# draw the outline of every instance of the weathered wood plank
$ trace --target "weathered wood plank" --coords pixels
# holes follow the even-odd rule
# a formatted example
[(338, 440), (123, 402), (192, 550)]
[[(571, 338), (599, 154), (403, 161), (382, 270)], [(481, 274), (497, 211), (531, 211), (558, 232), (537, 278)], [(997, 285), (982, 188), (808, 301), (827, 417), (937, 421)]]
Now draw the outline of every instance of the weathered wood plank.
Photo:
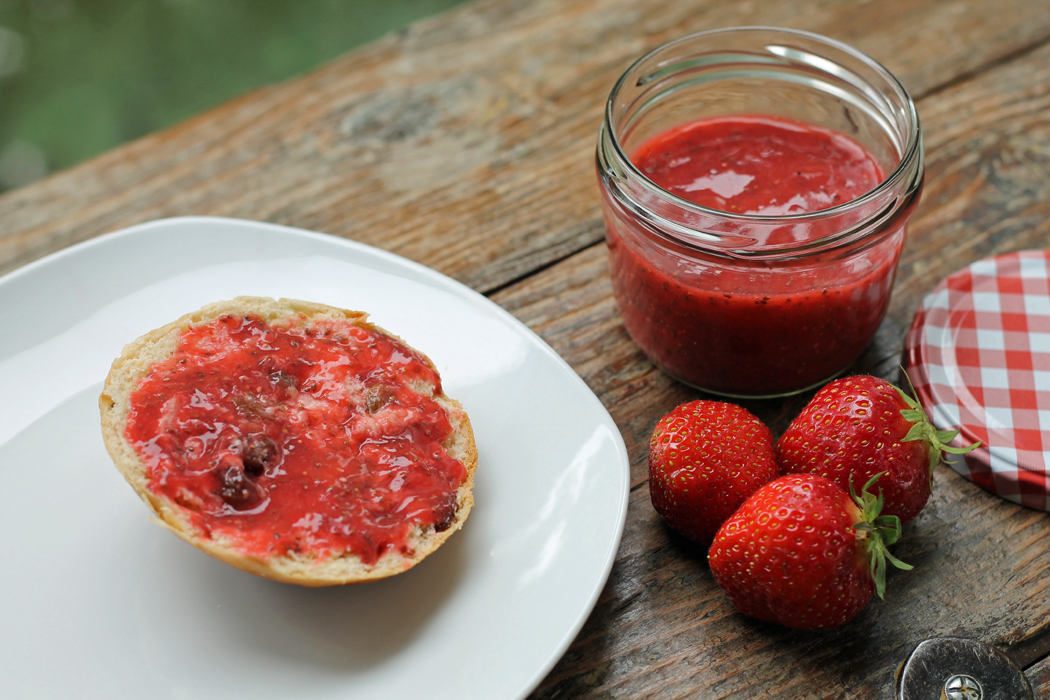
[[(607, 406), (624, 435), (631, 456), (633, 492), (623, 544), (609, 584), (584, 630), (535, 697), (585, 697), (892, 698), (892, 671), (918, 641), (932, 636), (967, 636), (1000, 646), (1025, 667), (1034, 664), (1045, 686), (1050, 633), (1050, 517), (988, 495), (943, 466), (938, 471), (936, 492), (927, 508), (908, 528), (896, 554), (916, 566), (916, 572), (892, 572), (887, 602), (876, 601), (845, 629), (820, 633), (796, 633), (736, 616), (713, 582), (702, 552), (667, 531), (649, 503), (646, 476), (647, 439), (655, 421), (675, 404), (700, 396), (654, 369), (627, 336), (616, 311), (607, 274), (604, 245), (597, 245), (492, 296), (546, 339), (575, 368)], [(923, 295), (947, 274), (983, 256), (1050, 244), (1050, 47), (1044, 47), (919, 102), (927, 136), (928, 187), (912, 226), (890, 312), (877, 338), (853, 369), (894, 378), (906, 328)], [(808, 397), (745, 404), (780, 434)]]
[(1032, 686), (1035, 693), (1035, 698), (1040, 699), (1050, 697), (1050, 658), (1042, 660), (1026, 670), (1026, 674)]
[[(1050, 200), (1050, 99), (1050, 50), (1044, 47), (919, 104), (928, 154), (926, 187), (902, 259), (892, 305), (880, 337), (901, 338), (924, 294), (948, 274), (975, 260), (1018, 250), (1050, 247), (1050, 219), (1047, 205)], [(892, 343), (887, 359), (891, 365), (897, 362), (897, 349)], [(870, 362), (879, 361), (869, 353)]]
[(810, 29), (850, 42), (888, 64), (918, 96), (1050, 37), (1050, 14), (1046, 0), (1003, 0), (993, 8), (981, 0), (885, 0), (875, 3), (792, 1), (768, 3), (709, 0), (592, 0), (588, 2), (481, 0), (364, 48), (293, 82), (260, 90), (168, 131), (151, 136), (33, 186), (0, 197), (0, 273), (98, 233), (156, 218), (188, 214), (221, 215), (263, 220), (332, 233), (393, 250), (484, 290), (494, 289), (600, 240), (591, 156), (604, 101), (615, 79), (632, 59), (667, 39), (704, 28), (759, 23)]

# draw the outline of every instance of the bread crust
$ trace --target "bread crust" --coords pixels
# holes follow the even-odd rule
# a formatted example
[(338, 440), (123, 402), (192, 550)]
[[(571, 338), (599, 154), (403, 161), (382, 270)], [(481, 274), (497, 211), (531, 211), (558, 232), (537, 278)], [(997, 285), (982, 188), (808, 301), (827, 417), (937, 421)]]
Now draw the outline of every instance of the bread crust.
[[(473, 505), (473, 479), (477, 464), (477, 451), (469, 418), (459, 403), (443, 394), (435, 394), (431, 386), (412, 386), (415, 390), (428, 395), (444, 407), (454, 431), (442, 444), (450, 456), (464, 464), (467, 474), (457, 493), (458, 508), (454, 520), (447, 529), (437, 532), (432, 526), (418, 527), (409, 537), (411, 555), (389, 550), (371, 566), (352, 553), (333, 555), (318, 561), (312, 555), (291, 553), (263, 558), (241, 552), (220, 537), (203, 536), (177, 503), (150, 490), (147, 467), (125, 435), (132, 393), (153, 365), (166, 359), (174, 352), (180, 336), (190, 325), (206, 324), (224, 315), (254, 316), (272, 324), (285, 324), (302, 315), (302, 326), (321, 319), (346, 320), (357, 326), (381, 333), (410, 348), (401, 338), (367, 321), (367, 314), (300, 300), (238, 297), (232, 300), (213, 303), (146, 334), (128, 344), (112, 365), (99, 400), (103, 439), (116, 467), (153, 513), (154, 520), (185, 541), (215, 558), (239, 569), (274, 580), (308, 586), (323, 586), (355, 583), (387, 577), (410, 569), (434, 551), (463, 525)], [(417, 350), (419, 355), (436, 371), (431, 360)]]

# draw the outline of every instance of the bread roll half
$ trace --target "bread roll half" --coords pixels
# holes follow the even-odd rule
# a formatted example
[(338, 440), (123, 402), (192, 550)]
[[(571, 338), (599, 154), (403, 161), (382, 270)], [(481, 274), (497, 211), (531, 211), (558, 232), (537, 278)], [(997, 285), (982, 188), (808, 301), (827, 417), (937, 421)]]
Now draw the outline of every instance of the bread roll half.
[(242, 570), (279, 581), (317, 587), (383, 578), (409, 569), (438, 548), (466, 519), (473, 505), (472, 488), (478, 455), (469, 419), (459, 403), (444, 395), (434, 363), (399, 338), (367, 322), (367, 314), (296, 300), (242, 297), (206, 306), (129, 343), (112, 365), (99, 401), (104, 442), (116, 466), (163, 526), (203, 552)]

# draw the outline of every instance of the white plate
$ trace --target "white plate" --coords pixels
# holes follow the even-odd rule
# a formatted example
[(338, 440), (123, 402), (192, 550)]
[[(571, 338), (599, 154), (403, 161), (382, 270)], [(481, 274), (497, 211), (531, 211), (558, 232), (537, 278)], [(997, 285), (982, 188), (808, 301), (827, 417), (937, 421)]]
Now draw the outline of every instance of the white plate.
[[(531, 331), (484, 297), (433, 271), (386, 252), (329, 236), (253, 222), (205, 218), (156, 221), (82, 243), (0, 278), (0, 513), (3, 618), (0, 628), (0, 689), (9, 698), (485, 698), (522, 698), (537, 686), (574, 638), (596, 602), (616, 554), (626, 515), (630, 468), (622, 438), (606, 411), (575, 373)], [(342, 588), (310, 589), (271, 582), (230, 568), (193, 549), (150, 521), (146, 509), (113, 467), (100, 439), (97, 398), (109, 364), (126, 342), (205, 303), (243, 294), (299, 298), (370, 311), (372, 320), (428, 353), (441, 372), (446, 392), (463, 403), (473, 421), (479, 452), (474, 509), (463, 530), (414, 570), (384, 581)]]

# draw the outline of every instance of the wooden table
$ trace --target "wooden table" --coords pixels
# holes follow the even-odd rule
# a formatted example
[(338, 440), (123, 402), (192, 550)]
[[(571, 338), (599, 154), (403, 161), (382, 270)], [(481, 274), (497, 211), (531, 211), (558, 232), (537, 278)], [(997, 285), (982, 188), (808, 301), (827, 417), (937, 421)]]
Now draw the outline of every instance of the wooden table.
[[(430, 266), (487, 294), (535, 330), (571, 364), (603, 402), (621, 428), (631, 456), (632, 490), (625, 535), (611, 576), (593, 614), (567, 653), (537, 690), (534, 697), (892, 698), (892, 672), (916, 643), (931, 636), (968, 636), (996, 645), (1022, 665), (1042, 698), (1050, 695), (1050, 516), (993, 497), (941, 467), (932, 500), (895, 552), (917, 570), (891, 573), (887, 601), (875, 601), (850, 625), (830, 632), (797, 632), (753, 622), (735, 613), (713, 581), (703, 553), (670, 535), (650, 505), (646, 476), (647, 440), (655, 421), (674, 406), (699, 395), (656, 370), (626, 335), (611, 295), (593, 164), (595, 140), (605, 100), (614, 81), (633, 59), (666, 40), (706, 28), (745, 24), (779, 25), (815, 31), (852, 44), (882, 62), (901, 79), (918, 103), (926, 140), (927, 187), (906, 243), (889, 316), (854, 370), (894, 378), (904, 333), (922, 296), (947, 274), (985, 255), (1048, 246), (1050, 227), (1050, 5), (1047, 0), (881, 0), (858, 3), (846, 0), (479, 0), (447, 15), (416, 24), (289, 83), (259, 90), (164, 132), (148, 137), (0, 199), (0, 273), (101, 233), (155, 218), (187, 214), (222, 215), (275, 222), (334, 234), (382, 247)], [(779, 434), (809, 397), (746, 404)]]

